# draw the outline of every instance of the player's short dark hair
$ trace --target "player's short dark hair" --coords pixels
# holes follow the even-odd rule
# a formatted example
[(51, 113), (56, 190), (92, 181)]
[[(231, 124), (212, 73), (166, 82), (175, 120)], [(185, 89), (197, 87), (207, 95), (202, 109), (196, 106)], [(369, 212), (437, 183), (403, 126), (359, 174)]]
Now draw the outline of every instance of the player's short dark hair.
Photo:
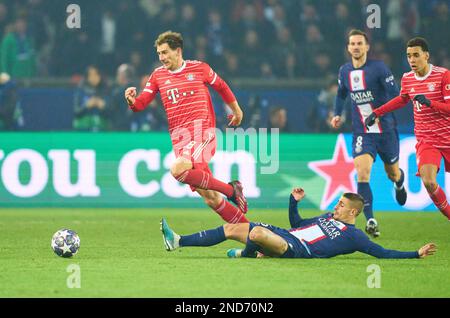
[(421, 49), (425, 52), (429, 52), (429, 48), (428, 43), (424, 38), (420, 37), (414, 37), (407, 42), (407, 47), (421, 47)]
[(353, 29), (351, 30), (350, 30), (347, 37), (348, 39), (349, 40), (351, 36), (358, 35), (359, 35), (363, 36), (367, 44), (369, 44), (369, 40), (367, 34), (364, 32), (358, 29)]
[(169, 47), (173, 50), (179, 48), (183, 49), (183, 38), (181, 34), (176, 32), (171, 31), (169, 30), (159, 35), (155, 42), (154, 46), (156, 47), (161, 45), (165, 43), (167, 43)]
[(360, 194), (348, 192), (346, 193), (344, 193), (343, 196), (344, 197), (350, 201), (358, 211), (356, 215), (357, 216), (360, 214), (364, 207), (364, 201), (363, 197)]

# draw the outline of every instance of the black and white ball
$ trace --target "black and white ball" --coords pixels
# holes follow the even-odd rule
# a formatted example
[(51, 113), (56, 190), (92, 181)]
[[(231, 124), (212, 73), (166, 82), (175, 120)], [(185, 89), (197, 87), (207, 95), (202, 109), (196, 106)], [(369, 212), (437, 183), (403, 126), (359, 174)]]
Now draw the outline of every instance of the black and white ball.
[(80, 239), (78, 235), (75, 231), (68, 229), (61, 229), (54, 234), (51, 241), (51, 246), (56, 255), (66, 258), (71, 257), (77, 253), (79, 249), (80, 245)]

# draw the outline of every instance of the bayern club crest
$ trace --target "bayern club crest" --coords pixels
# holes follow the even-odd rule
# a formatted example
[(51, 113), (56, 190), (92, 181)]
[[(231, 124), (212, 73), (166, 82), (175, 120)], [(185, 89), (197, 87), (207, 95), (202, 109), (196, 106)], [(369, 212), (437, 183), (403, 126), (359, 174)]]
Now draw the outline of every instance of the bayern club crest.
[(430, 91), (434, 91), (435, 89), (435, 84), (433, 83), (429, 83), (428, 86), (428, 90)]
[(194, 75), (191, 73), (190, 73), (186, 75), (186, 79), (190, 81), (193, 81), (194, 79)]

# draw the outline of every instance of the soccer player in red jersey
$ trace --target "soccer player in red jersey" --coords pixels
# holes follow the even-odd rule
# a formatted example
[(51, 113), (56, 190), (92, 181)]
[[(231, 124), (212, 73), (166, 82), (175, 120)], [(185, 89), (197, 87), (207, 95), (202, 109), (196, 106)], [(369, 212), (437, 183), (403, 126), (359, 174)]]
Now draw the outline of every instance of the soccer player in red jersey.
[(416, 151), (418, 166), (418, 172), (432, 200), (439, 210), (450, 220), (450, 208), (445, 193), (437, 182), (436, 178), (439, 170), (441, 159), (444, 158), (445, 172), (450, 172), (450, 70), (429, 64), (429, 52), (428, 45), (425, 39), (417, 37), (407, 42), (407, 58), (412, 71), (404, 74), (401, 83), (400, 95), (374, 111), (365, 121), (366, 127), (374, 124), (377, 118), (387, 113), (403, 107), (412, 99), (414, 107), (415, 136), (417, 140)]
[[(130, 87), (125, 90), (125, 98), (131, 109), (135, 112), (143, 111), (159, 92), (167, 115), (169, 130), (176, 159), (170, 170), (172, 175), (180, 182), (190, 185), (192, 191), (197, 191), (203, 198), (206, 204), (216, 211), (227, 223), (244, 223), (248, 221), (244, 215), (247, 211), (247, 202), (243, 194), (243, 189), (240, 181), (234, 181), (227, 184), (214, 178), (207, 164), (214, 154), (216, 149), (215, 122), (215, 115), (207, 84), (216, 90), (233, 112), (229, 125), (237, 126), (242, 122), (243, 114), (234, 95), (225, 81), (220, 78), (209, 65), (203, 62), (183, 59), (183, 39), (180, 33), (168, 31), (159, 35), (155, 42), (155, 46), (160, 61), (163, 65), (155, 69), (149, 78), (146, 86), (137, 98), (136, 87)], [(230, 201), (234, 202), (237, 206), (232, 205), (219, 194), (224, 194)]]

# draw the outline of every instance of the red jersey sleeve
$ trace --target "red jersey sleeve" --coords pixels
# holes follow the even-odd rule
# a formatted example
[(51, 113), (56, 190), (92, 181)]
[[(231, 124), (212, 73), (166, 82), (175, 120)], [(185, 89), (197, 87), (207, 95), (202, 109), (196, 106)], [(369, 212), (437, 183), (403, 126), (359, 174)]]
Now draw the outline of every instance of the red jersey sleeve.
[(233, 93), (225, 81), (206, 63), (203, 63), (203, 81), (208, 84), (216, 91), (217, 91), (224, 101), (225, 103), (229, 104), (236, 101), (235, 95)]
[(432, 100), (431, 103), (431, 107), (441, 112), (446, 114), (450, 114), (450, 72), (448, 69), (443, 76), (441, 82), (441, 88), (444, 101), (445, 102), (440, 102)]
[(155, 77), (155, 72), (153, 72), (150, 76), (146, 84), (146, 85), (141, 93), (136, 99), (134, 104), (129, 106), (133, 112), (138, 112), (143, 110), (149, 105), (156, 95), (159, 90)]
[(443, 97), (446, 103), (449, 103), (450, 101), (450, 70), (447, 70), (442, 79), (442, 80), (441, 84)]

